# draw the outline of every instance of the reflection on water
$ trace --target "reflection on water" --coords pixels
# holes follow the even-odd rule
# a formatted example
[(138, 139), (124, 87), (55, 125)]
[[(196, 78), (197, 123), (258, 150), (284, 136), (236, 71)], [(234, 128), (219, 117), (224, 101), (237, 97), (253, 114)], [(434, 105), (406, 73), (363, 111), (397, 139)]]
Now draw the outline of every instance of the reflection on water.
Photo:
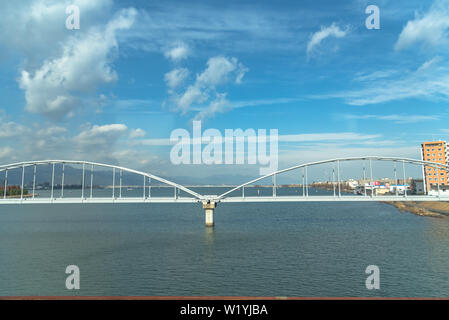
[(214, 244), (214, 228), (208, 227), (206, 228), (205, 229), (205, 240), (207, 245), (209, 246), (213, 246)]
[[(312, 203), (288, 203), (220, 204), (215, 211), (215, 228), (204, 228), (204, 212), (199, 204), (139, 204), (0, 206), (0, 295), (214, 295), (271, 296), (449, 296), (449, 249), (449, 220), (421, 217), (397, 211), (393, 206), (381, 203)], [(65, 267), (70, 264), (78, 265), (81, 272), (81, 290), (74, 292), (65, 289)], [(381, 291), (370, 291), (365, 288), (365, 267), (371, 264), (378, 265), (381, 273)], [(258, 190), (244, 190), (247, 194)]]

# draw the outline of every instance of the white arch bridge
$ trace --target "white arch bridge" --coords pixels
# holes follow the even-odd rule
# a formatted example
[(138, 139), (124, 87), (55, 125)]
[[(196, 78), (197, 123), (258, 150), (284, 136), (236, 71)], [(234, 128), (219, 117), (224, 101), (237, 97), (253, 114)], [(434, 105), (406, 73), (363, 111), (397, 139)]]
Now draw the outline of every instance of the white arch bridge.
[[(201, 203), (206, 213), (206, 226), (213, 226), (213, 212), (217, 204), (222, 202), (290, 202), (351, 201), (449, 201), (440, 190), (440, 176), (446, 172), (448, 176), (449, 166), (439, 163), (407, 158), (372, 156), (363, 157), (338, 158), (301, 164), (265, 175), (232, 188), (219, 195), (201, 194), (187, 187), (149, 173), (118, 166), (86, 161), (58, 160), (49, 160), (21, 162), (0, 166), (0, 182), (3, 177), (3, 183), (0, 187), (0, 204), (67, 204), (102, 203)], [(403, 175), (399, 177), (405, 185), (406, 177), (406, 164), (419, 166), (423, 177), (426, 170), (433, 170), (438, 178), (432, 195), (424, 190), (424, 195), (413, 195), (405, 189), (402, 193), (398, 191), (398, 175)], [(367, 182), (361, 194), (352, 194), (344, 191), (341, 175), (341, 163), (362, 161), (361, 177)], [(384, 162), (392, 164), (393, 181), (397, 183), (395, 191), (379, 196), (374, 192), (373, 181), (373, 162)], [(309, 195), (310, 184), (308, 175), (310, 168), (322, 165), (330, 165), (332, 170), (332, 180), (329, 179), (330, 193), (323, 195)], [(278, 195), (277, 177), (281, 175), (295, 170), (299, 171), (302, 183), (297, 185), (298, 192), (292, 195)], [(107, 171), (111, 171), (111, 185), (102, 188), (101, 196), (94, 195), (94, 173), (96, 169), (101, 169), (103, 178)], [(135, 193), (130, 196), (125, 194), (129, 187), (123, 184), (123, 174), (133, 174), (141, 177), (142, 184), (136, 188), (143, 192), (137, 197)], [(82, 167), (80, 183), (77, 188), (65, 183), (67, 166), (78, 166)], [(38, 168), (43, 166), (50, 167), (49, 181), (45, 189), (37, 184)], [(252, 186), (256, 183), (271, 178), (270, 186), (263, 185), (264, 195), (245, 194), (245, 189)], [(13, 171), (17, 179), (20, 179), (20, 185), (13, 186), (8, 184), (8, 173), (10, 178)], [(161, 194), (152, 193), (156, 188), (172, 188), (174, 191)], [(32, 179), (25, 184), (26, 171)], [(74, 194), (73, 189), (77, 189), (78, 193)]]

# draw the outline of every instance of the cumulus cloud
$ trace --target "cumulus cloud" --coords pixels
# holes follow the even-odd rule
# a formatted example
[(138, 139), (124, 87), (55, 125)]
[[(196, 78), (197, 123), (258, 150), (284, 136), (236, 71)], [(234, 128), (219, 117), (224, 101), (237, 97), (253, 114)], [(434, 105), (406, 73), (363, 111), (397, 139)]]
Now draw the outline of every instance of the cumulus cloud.
[(27, 133), (28, 133), (28, 128), (12, 121), (8, 121), (0, 117), (0, 139), (12, 138), (14, 137), (21, 136)]
[[(20, 124), (16, 122), (7, 120), (7, 116), (0, 115), (0, 149), (11, 151), (4, 154), (5, 161), (22, 160), (40, 159), (45, 158), (50, 155), (64, 157), (64, 153), (72, 152), (66, 148), (67, 144), (67, 139), (68, 129), (59, 126), (55, 126), (50, 123), (30, 123), (26, 125)], [(17, 148), (18, 144), (22, 147)]]
[(95, 125), (83, 131), (75, 137), (74, 136), (74, 141), (80, 146), (84, 147), (88, 147), (102, 145), (109, 145), (127, 132), (128, 129), (126, 125), (122, 124), (110, 124), (101, 126)]
[(244, 65), (239, 62), (236, 57), (228, 58), (221, 56), (215, 56), (217, 57), (210, 58), (207, 63), (207, 67), (204, 72), (197, 76), (197, 83), (204, 85), (209, 85), (216, 86), (224, 83), (229, 81), (231, 76), (235, 76), (235, 82), (240, 83), (244, 75), (248, 70)]
[[(17, 123), (13, 121), (7, 121), (0, 115), (0, 159), (3, 162), (13, 162), (17, 160), (23, 161), (28, 160), (40, 160), (48, 158), (94, 160), (99, 162), (114, 163), (132, 161), (124, 156), (119, 159), (116, 155), (118, 150), (127, 150), (127, 152), (131, 152), (129, 147), (146, 135), (145, 131), (139, 128), (135, 129), (131, 129), (122, 123), (99, 125), (86, 124), (79, 128), (75, 127), (68, 129), (64, 127), (41, 122), (32, 123), (26, 126)], [(22, 146), (17, 149), (17, 145)], [(70, 144), (70, 148), (66, 147)]]
[(177, 108), (183, 112), (184, 113), (186, 113), (189, 109), (192, 104), (196, 102), (197, 103), (204, 103), (208, 98), (208, 94), (202, 90), (199, 86), (195, 85), (190, 85), (187, 89), (177, 100)]
[(116, 35), (116, 31), (130, 28), (134, 21), (137, 12), (133, 9), (127, 9), (121, 11), (114, 19), (109, 22), (103, 30), (94, 29), (80, 37), (72, 36), (63, 44), (62, 53), (59, 57), (45, 61), (41, 67), (34, 72), (22, 70), (19, 82), (21, 88), (25, 90), (26, 110), (45, 115), (52, 119), (59, 120), (66, 116), (71, 116), (76, 109), (80, 107), (81, 102), (79, 97), (79, 93), (89, 93), (95, 90), (99, 85), (114, 82), (118, 77), (111, 64), (113, 50), (117, 50), (118, 46)]
[(65, 12), (66, 7), (70, 5), (75, 5), (79, 7), (81, 14), (81, 30), (76, 30), (76, 34), (84, 34), (88, 32), (89, 26), (105, 22), (110, 10), (113, 5), (113, 0), (62, 0), (58, 1), (40, 0), (23, 0), (19, 2), (3, 1), (0, 2), (0, 43), (5, 44), (10, 48), (18, 50), (23, 53), (25, 60), (23, 63), (27, 68), (34, 68), (40, 66), (43, 60), (58, 55), (60, 51), (56, 44), (61, 43), (66, 41), (68, 36), (74, 34), (65, 28), (65, 20), (68, 16)]
[(189, 73), (188, 69), (184, 68), (179, 68), (171, 71), (165, 74), (164, 78), (167, 85), (170, 89), (173, 89), (177, 87), (182, 84), (187, 77), (188, 77)]
[(328, 27), (321, 27), (321, 30), (316, 32), (311, 36), (309, 41), (307, 45), (307, 55), (310, 56), (314, 51), (325, 39), (330, 37), (341, 38), (345, 37), (348, 33), (349, 32), (349, 28), (347, 26), (345, 30), (344, 30), (340, 28), (337, 24), (333, 23), (332, 24), (332, 25)]
[(176, 44), (176, 45), (165, 51), (164, 56), (174, 62), (178, 62), (182, 60), (187, 58), (190, 52), (190, 48), (184, 43), (180, 42)]
[(426, 14), (415, 13), (415, 18), (407, 22), (407, 23), (400, 34), (395, 46), (396, 51), (402, 50), (411, 47), (412, 45), (420, 43), (429, 46), (436, 47), (448, 41), (449, 21), (449, 0), (436, 0)]
[(209, 105), (206, 109), (202, 110), (195, 116), (195, 120), (203, 120), (206, 118), (211, 117), (217, 113), (222, 113), (226, 111), (226, 109), (231, 107), (232, 106), (231, 102), (226, 99), (226, 93), (217, 93), (216, 97)]
[(130, 135), (129, 133), (130, 138), (140, 138), (145, 137), (146, 133), (145, 131), (139, 128), (138, 129), (134, 129), (130, 131)]
[[(185, 113), (193, 110), (201, 112), (195, 117), (203, 118), (207, 116), (212, 116), (217, 112), (223, 112), (230, 104), (226, 97), (228, 93), (221, 93), (217, 91), (219, 86), (231, 83), (240, 84), (244, 76), (248, 72), (248, 68), (243, 65), (237, 58), (233, 57), (216, 56), (211, 58), (207, 61), (206, 67), (201, 73), (197, 75), (194, 83), (190, 85), (183, 91), (176, 93), (172, 90), (172, 102), (174, 102), (175, 110)], [(175, 70), (169, 73), (169, 79), (174, 78), (176, 81), (171, 82), (178, 84), (181, 73)], [(166, 81), (170, 88), (170, 83), (167, 79), (166, 74)]]

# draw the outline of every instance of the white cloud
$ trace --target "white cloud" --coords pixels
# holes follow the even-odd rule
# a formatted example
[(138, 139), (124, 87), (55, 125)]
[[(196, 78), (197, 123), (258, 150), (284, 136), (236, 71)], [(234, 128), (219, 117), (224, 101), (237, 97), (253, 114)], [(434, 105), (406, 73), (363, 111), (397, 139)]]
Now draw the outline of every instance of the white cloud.
[(75, 110), (80, 107), (81, 101), (79, 97), (79, 93), (89, 93), (95, 90), (99, 85), (114, 82), (118, 77), (111, 65), (111, 51), (119, 49), (115, 33), (119, 30), (131, 28), (137, 12), (133, 9), (122, 10), (102, 31), (94, 27), (87, 33), (78, 37), (74, 36), (67, 39), (62, 46), (62, 54), (57, 58), (46, 60), (41, 67), (34, 71), (22, 70), (19, 82), (21, 88), (25, 90), (26, 104), (26, 110), (35, 113), (39, 113), (58, 120), (66, 116), (71, 116)]
[(21, 136), (27, 133), (28, 133), (28, 128), (15, 122), (9, 121), (8, 122), (0, 117), (0, 139), (13, 138), (19, 136)]
[(373, 81), (381, 79), (389, 78), (393, 76), (398, 74), (400, 72), (397, 70), (380, 70), (370, 73), (358, 73), (356, 77), (353, 79), (356, 81)]
[(207, 92), (203, 91), (201, 86), (200, 86), (196, 84), (188, 87), (186, 91), (181, 95), (179, 99), (177, 99), (177, 107), (184, 113), (186, 113), (189, 109), (193, 103), (197, 103), (201, 104), (208, 100), (209, 98)]
[[(134, 152), (142, 154), (149, 150), (133, 150), (129, 147), (134, 143), (138, 143), (142, 137), (146, 135), (145, 131), (139, 128), (135, 129), (129, 129), (126, 125), (121, 123), (100, 125), (93, 125), (87, 124), (78, 129), (73, 127), (67, 128), (60, 126), (55, 126), (50, 123), (38, 122), (24, 126), (11, 121), (7, 122), (0, 118), (0, 161), (7, 163), (18, 161), (39, 160), (51, 158), (64, 159), (69, 159), (92, 160), (107, 163), (123, 163), (134, 164), (136, 159), (131, 159), (128, 155)], [(121, 152), (125, 152), (124, 156), (117, 157)], [(16, 147), (20, 144), (20, 148)]]
[(235, 57), (231, 58), (227, 58), (222, 56), (219, 56), (208, 59), (207, 66), (206, 70), (197, 77), (197, 82), (204, 86), (216, 86), (224, 83), (229, 82), (231, 76), (235, 77), (235, 82), (240, 84), (243, 77), (248, 70), (244, 65), (239, 62)]
[(366, 86), (360, 89), (318, 96), (318, 98), (343, 98), (347, 104), (360, 106), (371, 104), (375, 104), (404, 99), (415, 98), (449, 101), (449, 66), (448, 62), (436, 57), (425, 62), (414, 71), (404, 70), (398, 70), (399, 77), (378, 81), (368, 82), (369, 86)]
[(415, 17), (414, 20), (409, 21), (403, 29), (395, 45), (395, 49), (397, 51), (408, 48), (415, 44), (420, 43), (424, 45), (436, 47), (440, 46), (446, 42), (447, 44), (449, 27), (449, 1), (445, 0), (436, 0), (430, 8), (428, 12), (424, 14), (415, 13)]
[(441, 116), (435, 115), (418, 115), (402, 114), (380, 115), (351, 115), (349, 114), (344, 116), (347, 119), (349, 119), (372, 120), (370, 119), (385, 121), (391, 121), (398, 124), (405, 124), (422, 122), (427, 121), (439, 120)]
[(9, 157), (13, 154), (13, 149), (9, 147), (3, 147), (5, 148), (0, 148), (0, 159), (2, 159), (2, 160)]
[(116, 161), (112, 154), (116, 147), (119, 140), (127, 136), (128, 130), (127, 126), (123, 124), (108, 124), (103, 126), (96, 125), (87, 127), (80, 133), (71, 139), (73, 148), (79, 158), (80, 157), (87, 158), (91, 160), (107, 162), (108, 163), (115, 163)]
[(316, 47), (320, 45), (322, 41), (329, 37), (342, 38), (346, 36), (349, 31), (349, 28), (342, 30), (339, 26), (334, 23), (328, 27), (321, 27), (321, 30), (314, 33), (311, 37), (307, 45), (307, 56), (309, 57), (312, 53)]
[[(168, 48), (165, 52), (180, 45), (179, 39), (190, 46), (195, 46), (195, 53), (199, 55), (207, 54), (212, 46), (214, 51), (219, 50), (229, 52), (254, 50), (263, 51), (268, 48), (278, 50), (300, 50), (297, 41), (298, 37), (305, 37), (304, 24), (311, 20), (315, 21), (310, 15), (310, 11), (300, 12), (296, 10), (290, 12), (284, 11), (280, 14), (275, 10), (258, 8), (257, 10), (247, 10), (246, 5), (237, 3), (230, 5), (226, 4), (215, 6), (205, 6), (199, 3), (190, 2), (188, 6), (180, 6), (176, 3), (172, 3), (165, 1), (163, 8), (154, 5), (151, 11), (144, 12), (133, 33), (136, 40), (132, 43), (134, 47), (154, 52), (160, 52), (160, 48)], [(298, 21), (302, 22), (298, 26)]]
[(75, 5), (80, 8), (81, 16), (81, 30), (76, 30), (76, 34), (84, 34), (88, 32), (89, 26), (104, 22), (109, 13), (113, 4), (113, 0), (99, 0), (95, 1), (87, 0), (63, 0), (59, 1), (39, 0), (23, 0), (19, 2), (3, 1), (0, 2), (0, 42), (7, 45), (8, 48), (19, 50), (26, 57), (22, 64), (27, 68), (36, 68), (41, 65), (43, 60), (56, 57), (60, 52), (58, 44), (66, 41), (67, 37), (74, 34), (65, 28), (65, 20), (68, 16), (65, 12), (67, 5)]
[(39, 136), (52, 136), (59, 135), (63, 134), (67, 132), (67, 129), (63, 127), (55, 126), (51, 126), (53, 127), (47, 127), (40, 129), (37, 130), (36, 133)]
[(427, 69), (433, 66), (434, 66), (444, 60), (441, 57), (437, 56), (423, 63), (417, 70), (417, 72), (419, 72)]
[[(226, 98), (227, 93), (221, 93), (217, 91), (217, 87), (230, 83), (240, 84), (244, 76), (249, 70), (234, 57), (229, 58), (222, 56), (211, 57), (207, 62), (207, 66), (203, 73), (197, 74), (195, 82), (187, 87), (184, 92), (178, 94), (171, 90), (172, 96), (172, 100), (175, 105), (175, 109), (185, 113), (192, 110), (200, 111), (195, 118), (211, 117), (218, 112), (222, 112), (227, 108), (232, 106)], [(166, 79), (167, 85), (171, 88), (170, 84), (174, 84), (178, 85), (180, 76), (184, 79), (185, 72), (181, 73), (173, 70), (177, 72), (166, 74)], [(171, 83), (172, 78), (175, 80)]]
[(130, 138), (140, 138), (145, 137), (146, 133), (145, 131), (139, 128), (138, 129), (134, 129), (130, 131), (130, 135), (129, 133)]
[(78, 144), (87, 146), (101, 144), (108, 144), (111, 140), (115, 140), (127, 132), (128, 129), (126, 125), (122, 124), (109, 124), (107, 125), (101, 125), (103, 126), (95, 125), (85, 130), (75, 137), (74, 140)]
[(226, 99), (226, 95), (224, 92), (223, 94), (217, 93), (216, 97), (210, 104), (206, 109), (202, 110), (196, 115), (195, 119), (198, 120), (203, 120), (206, 118), (211, 117), (217, 113), (222, 113), (226, 111), (226, 109), (231, 107), (233, 105)]
[(52, 125), (48, 123), (38, 122), (25, 125), (17, 123), (13, 121), (7, 121), (5, 116), (0, 115), (0, 149), (9, 150), (4, 156), (5, 160), (11, 162), (17, 160), (22, 160), (41, 159), (46, 158), (50, 155), (57, 155), (62, 157), (72, 152), (71, 148), (67, 149), (67, 139), (68, 129), (61, 127)]
[(295, 142), (328, 141), (349, 141), (366, 140), (375, 139), (381, 137), (380, 135), (369, 135), (357, 133), (349, 132), (345, 132), (341, 133), (319, 133), (307, 134), (285, 135), (279, 135), (279, 142)]
[(181, 42), (179, 42), (174, 46), (166, 51), (165, 52), (164, 54), (166, 58), (171, 60), (174, 62), (178, 62), (182, 60), (187, 58), (190, 53), (190, 49), (185, 43)]
[[(278, 142), (299, 143), (308, 143), (313, 142), (317, 143), (322, 141), (327, 142), (332, 141), (332, 143), (337, 142), (355, 143), (359, 144), (362, 143), (366, 143), (370, 141), (375, 144), (376, 139), (382, 138), (382, 135), (376, 134), (366, 134), (350, 132), (326, 132), (322, 133), (295, 134), (287, 135), (278, 135)], [(170, 139), (147, 139), (143, 140), (140, 140), (135, 143), (144, 145), (165, 146), (169, 146), (174, 144)], [(191, 141), (192, 145), (196, 141), (192, 139)], [(222, 139), (222, 143), (225, 143), (226, 139)], [(199, 143), (199, 139), (197, 142), (195, 143)]]
[(182, 84), (187, 77), (188, 77), (189, 73), (188, 69), (184, 68), (179, 68), (171, 71), (165, 74), (164, 78), (167, 85), (170, 89), (173, 89), (177, 87)]

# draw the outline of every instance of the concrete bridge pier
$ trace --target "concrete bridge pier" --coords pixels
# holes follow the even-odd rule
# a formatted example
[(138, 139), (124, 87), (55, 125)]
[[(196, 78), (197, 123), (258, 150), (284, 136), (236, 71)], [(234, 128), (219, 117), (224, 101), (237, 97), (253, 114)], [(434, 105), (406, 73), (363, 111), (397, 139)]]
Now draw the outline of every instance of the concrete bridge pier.
[(205, 211), (205, 223), (206, 227), (213, 227), (214, 225), (214, 218), (213, 220), (214, 209), (216, 208), (217, 204), (216, 202), (212, 201), (203, 202), (203, 208)]

